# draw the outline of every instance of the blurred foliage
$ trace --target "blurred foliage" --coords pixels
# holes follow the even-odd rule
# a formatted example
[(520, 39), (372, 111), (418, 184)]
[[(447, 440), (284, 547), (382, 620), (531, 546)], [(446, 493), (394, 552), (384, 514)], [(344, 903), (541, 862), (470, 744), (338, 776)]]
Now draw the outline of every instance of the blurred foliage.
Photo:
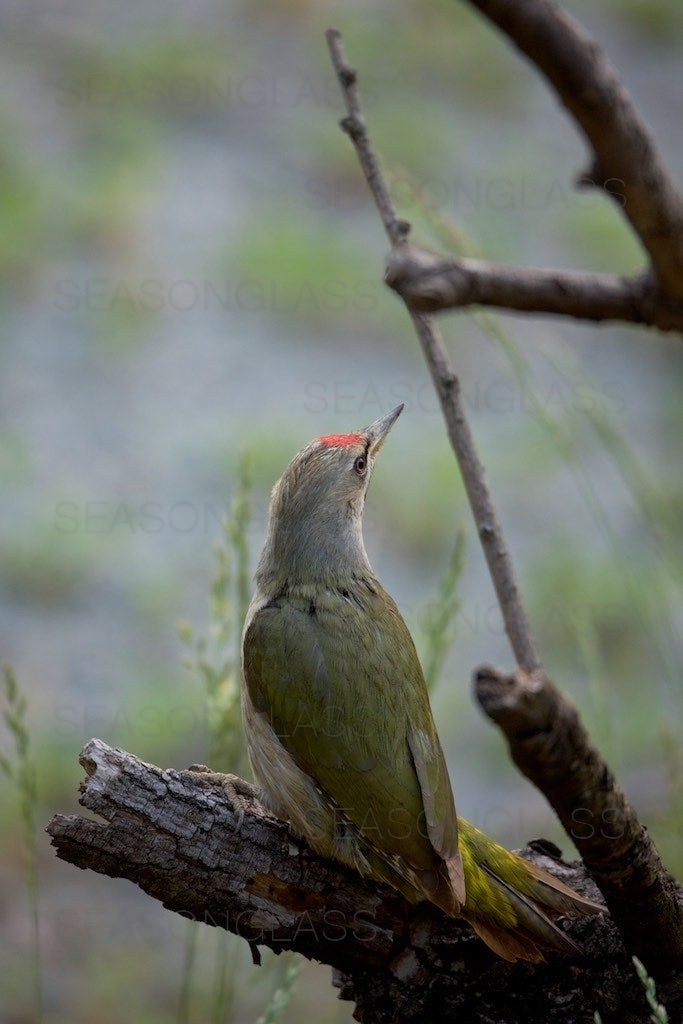
[(0, 486), (7, 487), (25, 482), (30, 472), (30, 456), (29, 447), (25, 440), (16, 434), (7, 432), (0, 432)]
[(424, 636), (424, 652), (421, 657), (425, 680), (428, 690), (432, 689), (442, 675), (446, 659), (454, 637), (455, 629), (455, 620), (460, 604), (457, 592), (464, 564), (464, 534), (461, 529), (457, 535), (453, 550), (440, 580), (437, 595), (425, 608), (421, 618), (422, 631)]
[(37, 776), (26, 719), (26, 698), (19, 688), (12, 668), (6, 664), (3, 668), (4, 693), (3, 698), (3, 719), (14, 745), (14, 753), (0, 750), (0, 770), (14, 785), (19, 801), (21, 826), (20, 830), (31, 925), (31, 946), (28, 958), (31, 974), (34, 1021), (39, 1024), (43, 1021), (43, 984), (41, 966), (41, 955), (37, 843), (37, 823), (38, 801)]
[(41, 245), (43, 224), (46, 213), (44, 180), (41, 174), (27, 162), (22, 152), (18, 133), (1, 112), (0, 117), (0, 220), (4, 228), (0, 235), (0, 276), (3, 282), (3, 288), (23, 288), (35, 265), (36, 248)]
[(301, 216), (274, 211), (271, 216), (265, 210), (262, 228), (255, 230), (252, 224), (244, 234), (232, 237), (227, 257), (228, 264), (240, 270), (239, 296), (241, 308), (257, 310), (268, 310), (295, 322), (306, 321), (308, 331), (324, 328), (331, 314), (341, 314), (354, 320), (373, 310), (378, 289), (374, 264), (358, 250), (357, 245), (347, 243), (339, 236), (330, 237), (327, 225), (312, 213), (302, 221)]
[[(678, 0), (621, 0), (617, 3), (612, 0), (592, 0), (590, 7), (585, 7), (586, 10), (597, 10), (609, 17), (618, 19), (623, 25), (634, 33), (638, 39), (648, 38), (661, 45), (672, 46), (680, 39), (683, 31)], [(580, 17), (585, 4), (581, 4), (578, 12)]]
[(230, 47), (228, 54), (218, 42), (214, 30), (188, 29), (178, 35), (171, 25), (168, 32), (143, 34), (133, 41), (127, 35), (120, 44), (97, 50), (84, 48), (62, 52), (58, 82), (59, 93), (63, 103), (72, 105), (82, 115), (98, 107), (105, 109), (112, 105), (136, 119), (144, 117), (150, 126), (159, 125), (159, 118), (166, 113), (173, 120), (224, 112), (226, 103), (230, 101), (230, 82), (245, 70), (245, 53), (236, 46)]
[(653, 978), (649, 975), (647, 970), (642, 962), (635, 956), (632, 959), (636, 972), (645, 992), (648, 1004), (652, 1012), (650, 1017), (652, 1024), (668, 1024), (669, 1019), (668, 1014), (664, 1006), (657, 1001), (656, 992), (656, 984)]
[(80, 532), (55, 535), (55, 521), (51, 520), (43, 522), (32, 522), (30, 532), (23, 527), (0, 551), (0, 577), (3, 587), (18, 601), (34, 602), (39, 605), (60, 606), (72, 600), (86, 580), (95, 555), (95, 544)]
[(287, 966), (282, 983), (274, 992), (269, 1004), (265, 1011), (258, 1019), (257, 1024), (277, 1024), (290, 1002), (294, 986), (301, 969), (301, 958), (293, 958)]
[(247, 768), (246, 755), (240, 717), (241, 633), (250, 598), (248, 532), (250, 519), (251, 459), (246, 452), (240, 460), (238, 485), (227, 517), (223, 525), (223, 541), (214, 547), (215, 565), (209, 595), (209, 620), (206, 635), (197, 635), (188, 621), (181, 623), (179, 629), (181, 640), (191, 653), (184, 662), (203, 684), (209, 717), (210, 745), (208, 754), (210, 767), (217, 771), (226, 771), (243, 775)]
[[(583, 199), (566, 209), (561, 228), (562, 235), (576, 259), (587, 270), (627, 274), (635, 273), (643, 264), (643, 250), (622, 218), (616, 215), (613, 204), (598, 193), (588, 189), (582, 192)], [(620, 184), (616, 183), (614, 187), (618, 195)]]

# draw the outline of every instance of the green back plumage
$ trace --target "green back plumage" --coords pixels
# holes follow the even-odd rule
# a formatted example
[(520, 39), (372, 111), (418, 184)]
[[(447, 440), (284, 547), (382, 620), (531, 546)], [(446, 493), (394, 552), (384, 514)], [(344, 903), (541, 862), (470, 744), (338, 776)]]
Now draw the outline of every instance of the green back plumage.
[(457, 820), (448, 774), (431, 713), (426, 688), (413, 642), (396, 606), (373, 576), (349, 580), (340, 589), (293, 587), (256, 612), (244, 637), (244, 678), (253, 707), (267, 717), (276, 735), (301, 770), (312, 777), (337, 811), (340, 826), (348, 821), (361, 839), (399, 871), (442, 874), (442, 863), (458, 859)]

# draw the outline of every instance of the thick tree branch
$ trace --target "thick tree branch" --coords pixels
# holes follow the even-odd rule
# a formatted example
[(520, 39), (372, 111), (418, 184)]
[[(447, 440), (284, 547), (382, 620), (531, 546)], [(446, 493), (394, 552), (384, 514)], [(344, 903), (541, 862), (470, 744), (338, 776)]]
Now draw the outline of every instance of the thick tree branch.
[[(57, 815), (47, 827), (60, 858), (109, 876), (128, 878), (168, 908), (188, 918), (233, 931), (257, 946), (292, 950), (334, 966), (343, 997), (357, 1001), (356, 1019), (374, 1024), (392, 1021), (419, 1022), (505, 1019), (508, 1024), (543, 1024), (555, 1020), (568, 1024), (592, 1024), (594, 1008), (600, 1010), (604, 1019), (634, 1024), (645, 1019), (644, 999), (610, 920), (599, 915), (574, 922), (571, 933), (585, 947), (587, 959), (579, 966), (557, 955), (540, 965), (508, 964), (496, 958), (466, 925), (425, 904), (413, 908), (389, 888), (316, 856), (252, 800), (242, 815), (235, 814), (222, 787), (199, 774), (161, 769), (92, 739), (80, 755), (87, 777), (81, 788), (81, 803), (105, 821)], [(595, 893), (581, 872), (545, 855), (542, 843), (524, 853), (590, 897)], [(676, 988), (661, 991), (670, 998), (670, 1009), (675, 1010)]]
[(106, 822), (58, 814), (47, 827), (60, 858), (109, 876), (129, 878), (166, 907), (185, 916), (235, 932), (253, 943), (279, 949), (294, 949), (309, 957), (324, 959), (339, 968), (381, 963), (394, 951), (396, 942), (407, 941), (406, 925), (400, 921), (404, 901), (386, 887), (373, 886), (334, 862), (322, 860), (294, 841), (285, 824), (270, 817), (255, 801), (249, 801), (243, 817), (235, 814), (222, 787), (198, 773), (163, 770), (93, 738), (79, 755), (88, 776), (82, 785), (80, 802)]
[(543, 792), (580, 852), (585, 865), (599, 887), (628, 948), (657, 973), (683, 969), (683, 907), (675, 881), (665, 869), (647, 830), (643, 827), (614, 776), (584, 730), (575, 707), (541, 671), (529, 676), (520, 671), (511, 677), (486, 666), (475, 673), (475, 693), (484, 711), (501, 729), (507, 738), (512, 758), (523, 773)]
[[(673, 884), (650, 840), (601, 756), (591, 743), (570, 701), (559, 693), (540, 668), (540, 662), (518, 590), (512, 566), (460, 398), (460, 387), (432, 315), (418, 312), (405, 300), (439, 396), (451, 443), (454, 448), (511, 644), (521, 670), (514, 677), (504, 677), (488, 668), (477, 676), (477, 695), (487, 714), (500, 725), (507, 737), (516, 763), (548, 798), (602, 886), (609, 907), (629, 949), (637, 951), (652, 970), (665, 973), (683, 964), (683, 912)], [(363, 118), (356, 86), (356, 72), (347, 64), (338, 31), (329, 30), (327, 40), (348, 113), (341, 127), (349, 134), (376, 201), (387, 234), (394, 247), (392, 262), (395, 269), (407, 260), (419, 261), (429, 259), (406, 244), (407, 228), (398, 219)], [(622, 831), (607, 843), (582, 835), (575, 818), (583, 813), (599, 824), (616, 814)]]
[(618, 320), (645, 324), (663, 330), (683, 331), (683, 302), (676, 304), (666, 299), (653, 276), (647, 272), (632, 277), (563, 270), (552, 270), (493, 263), (476, 259), (445, 257), (408, 244), (394, 247), (389, 259), (385, 276), (386, 283), (399, 293), (409, 307), (417, 311), (433, 312), (473, 305), (502, 308), (527, 313), (548, 313), (595, 321)]
[(599, 186), (615, 201), (644, 246), (662, 290), (673, 300), (683, 301), (683, 199), (662, 163), (650, 133), (635, 109), (615, 70), (595, 41), (555, 0), (468, 0), (471, 4), (499, 27), (546, 77), (584, 135), (593, 153), (592, 167), (582, 175), (581, 184)]

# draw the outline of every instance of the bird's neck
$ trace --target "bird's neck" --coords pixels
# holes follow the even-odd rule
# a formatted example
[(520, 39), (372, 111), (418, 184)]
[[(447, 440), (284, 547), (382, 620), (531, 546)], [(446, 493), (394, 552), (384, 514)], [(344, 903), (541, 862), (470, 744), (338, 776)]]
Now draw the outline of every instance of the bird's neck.
[(326, 513), (297, 522), (290, 519), (286, 524), (271, 515), (268, 536), (254, 577), (261, 593), (279, 592), (284, 586), (296, 586), (304, 584), (314, 584), (326, 586), (342, 586), (356, 578), (373, 574), (364, 546), (360, 516), (342, 513)]

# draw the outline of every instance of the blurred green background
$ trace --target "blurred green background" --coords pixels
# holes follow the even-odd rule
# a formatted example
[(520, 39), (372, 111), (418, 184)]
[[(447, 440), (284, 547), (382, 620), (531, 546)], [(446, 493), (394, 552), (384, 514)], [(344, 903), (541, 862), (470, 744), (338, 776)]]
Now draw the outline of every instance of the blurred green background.
[[(256, 1021), (292, 962), (264, 951), (264, 968), (253, 968), (244, 943), (190, 927), (129, 884), (78, 871), (56, 860), (42, 829), (54, 812), (77, 812), (78, 751), (94, 735), (166, 767), (209, 759), (216, 718), (201, 672), (186, 666), (190, 634), (235, 647), (217, 626), (222, 611), (237, 620), (240, 601), (210, 594), (223, 518), (237, 494), (242, 454), (250, 453), (252, 514), (245, 532), (252, 570), (263, 538), (269, 489), (293, 453), (316, 434), (360, 427), (403, 400), (407, 406), (383, 453), (366, 506), (366, 543), (377, 572), (402, 609), (423, 654), (428, 633), (425, 615), (460, 529), (465, 533), (465, 557), (451, 649), (432, 697), (460, 812), (513, 847), (541, 833), (573, 852), (542, 799), (510, 766), (501, 737), (482, 719), (470, 698), (469, 678), (478, 663), (513, 664), (432, 389), (402, 304), (380, 283), (387, 245), (349, 144), (336, 127), (343, 109), (322, 36), (331, 23), (342, 30), (349, 60), (359, 68), (366, 113), (402, 213), (425, 244), (502, 260), (628, 272), (641, 266), (641, 253), (611, 205), (597, 193), (575, 191), (572, 178), (588, 164), (584, 143), (530, 67), (463, 3), (198, 2), (8, 0), (0, 14), (0, 250), (2, 318), (0, 330), (0, 657), (12, 663), (27, 703), (26, 724), (36, 772), (37, 888), (44, 1018), (52, 1023)], [(629, 328), (466, 313), (442, 322), (547, 668), (575, 700), (674, 873), (683, 874), (683, 782), (681, 665), (683, 476), (680, 339)], [(683, 159), (680, 65), (683, 23), (678, 0), (606, 0), (566, 4), (599, 37), (630, 89), (674, 173)], [(3, 775), (0, 780), (0, 1019), (12, 1024), (35, 1020), (35, 961), (17, 785)], [(351, 1008), (337, 1002), (327, 968), (306, 964), (280, 1019), (348, 1022)], [(17, 734), (2, 727), (0, 749), (11, 763)]]

